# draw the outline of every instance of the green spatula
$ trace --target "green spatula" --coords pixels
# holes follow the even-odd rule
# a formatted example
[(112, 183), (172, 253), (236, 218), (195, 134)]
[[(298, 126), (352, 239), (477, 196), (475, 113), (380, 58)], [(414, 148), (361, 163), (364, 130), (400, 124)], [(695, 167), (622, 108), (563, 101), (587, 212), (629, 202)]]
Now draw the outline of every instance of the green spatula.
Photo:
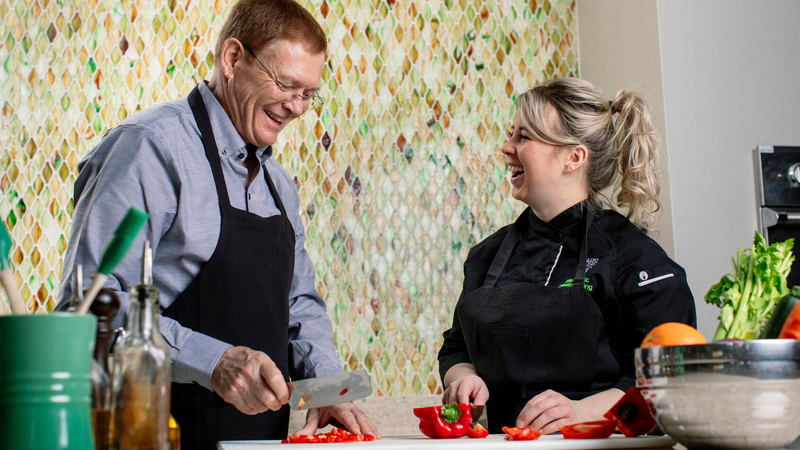
[(142, 226), (148, 219), (148, 214), (135, 208), (130, 208), (128, 212), (113, 234), (106, 247), (100, 261), (96, 272), (92, 279), (92, 283), (85, 295), (83, 300), (78, 307), (76, 313), (85, 315), (88, 311), (95, 297), (107, 279), (109, 275), (125, 255)]

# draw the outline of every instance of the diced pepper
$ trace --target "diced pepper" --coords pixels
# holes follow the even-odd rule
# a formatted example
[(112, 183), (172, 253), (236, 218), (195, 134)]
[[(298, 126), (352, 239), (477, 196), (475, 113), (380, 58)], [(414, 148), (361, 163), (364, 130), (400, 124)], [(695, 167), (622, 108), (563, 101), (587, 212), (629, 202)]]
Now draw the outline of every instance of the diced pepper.
[(326, 433), (320, 433), (309, 436), (289, 436), (280, 442), (285, 443), (294, 444), (297, 443), (346, 443), (351, 442), (374, 441), (375, 439), (373, 435), (367, 434), (352, 434), (341, 428), (336, 428)]
[(489, 434), (487, 429), (485, 429), (481, 424), (476, 424), (472, 428), (467, 429), (467, 436), (470, 438), (486, 438)]
[(533, 429), (529, 426), (529, 427), (520, 428), (516, 427), (502, 427), (502, 429), (507, 435), (504, 440), (536, 440), (541, 436), (541, 432)]
[(459, 438), (465, 436), (471, 428), (471, 412), (469, 404), (454, 404), (449, 405), (414, 408), (413, 412), (420, 420), (419, 428), (422, 433), (429, 437), (438, 439), (449, 438)]
[(565, 439), (601, 439), (608, 438), (615, 430), (617, 426), (616, 420), (601, 420), (574, 424), (560, 428), (560, 431)]
[(609, 411), (604, 414), (605, 418), (616, 420), (616, 427), (627, 437), (634, 437), (646, 434), (654, 430), (656, 426), (656, 423), (641, 395), (635, 387), (631, 387), (624, 395)]

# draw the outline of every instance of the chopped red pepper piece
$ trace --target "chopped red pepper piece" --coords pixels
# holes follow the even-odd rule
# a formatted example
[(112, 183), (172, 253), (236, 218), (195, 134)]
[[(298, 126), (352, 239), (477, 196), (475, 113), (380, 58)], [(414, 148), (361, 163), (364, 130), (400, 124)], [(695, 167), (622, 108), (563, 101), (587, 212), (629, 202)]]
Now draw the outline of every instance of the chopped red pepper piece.
[(649, 433), (655, 429), (656, 423), (641, 395), (635, 387), (631, 387), (625, 394), (608, 412), (604, 414), (605, 418), (616, 420), (618, 429), (627, 437), (634, 437)]
[(541, 432), (533, 429), (529, 426), (529, 427), (520, 428), (516, 427), (505, 427), (505, 426), (501, 428), (507, 435), (504, 440), (536, 440), (541, 436)]
[(602, 439), (607, 438), (615, 431), (617, 424), (616, 420), (602, 420), (600, 421), (593, 421), (574, 424), (560, 428), (560, 431), (565, 439)]
[(348, 392), (348, 388), (346, 388), (342, 390), (339, 394), (340, 396), (344, 395)]
[(798, 302), (790, 311), (782, 327), (778, 336), (779, 339), (800, 339), (800, 308), (796, 305), (800, 305)]
[(342, 443), (368, 441), (374, 441), (375, 439), (373, 435), (367, 434), (352, 434), (341, 428), (335, 428), (327, 433), (320, 433), (310, 436), (289, 436), (280, 442), (284, 443), (288, 443), (292, 444), (297, 443)]
[(471, 410), (469, 404), (454, 404), (449, 405), (414, 408), (413, 412), (420, 420), (419, 428), (422, 433), (429, 437), (438, 439), (447, 438), (459, 438), (465, 436), (471, 428)]
[(488, 430), (484, 428), (481, 424), (476, 424), (472, 428), (467, 429), (467, 436), (470, 438), (486, 438), (489, 434)]

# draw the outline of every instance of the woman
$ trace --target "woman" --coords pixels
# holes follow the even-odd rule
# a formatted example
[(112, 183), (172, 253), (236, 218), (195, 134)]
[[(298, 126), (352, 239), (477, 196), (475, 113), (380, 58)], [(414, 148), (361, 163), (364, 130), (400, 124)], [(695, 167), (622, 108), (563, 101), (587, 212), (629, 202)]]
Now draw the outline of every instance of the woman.
[[(501, 149), (511, 173), (512, 196), (529, 206), (514, 224), (504, 227), (471, 249), (465, 264), (464, 288), (455, 310), (452, 328), (444, 333), (444, 342), (439, 354), (440, 373), (445, 387), (443, 403), (472, 403), (477, 413), (486, 405), (490, 433), (500, 433), (502, 426), (530, 426), (546, 434), (569, 424), (599, 419), (634, 383), (633, 352), (648, 331), (663, 322), (681, 322), (696, 326), (695, 304), (683, 271), (646, 233), (652, 229), (659, 208), (658, 137), (647, 105), (640, 96), (623, 90), (609, 103), (595, 86), (581, 79), (559, 78), (521, 94), (508, 141)], [(602, 192), (613, 185), (612, 197), (627, 216), (601, 207)]]

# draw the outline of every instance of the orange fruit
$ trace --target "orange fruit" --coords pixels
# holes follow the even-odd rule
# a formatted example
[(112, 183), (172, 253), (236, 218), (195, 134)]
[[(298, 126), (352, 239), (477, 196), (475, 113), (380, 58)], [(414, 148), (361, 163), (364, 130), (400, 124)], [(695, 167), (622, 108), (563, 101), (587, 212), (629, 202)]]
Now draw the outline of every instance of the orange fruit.
[(703, 335), (694, 328), (688, 325), (681, 323), (669, 322), (657, 326), (648, 333), (643, 340), (640, 347), (645, 348), (655, 346), (668, 346), (683, 345), (704, 344), (708, 342)]

